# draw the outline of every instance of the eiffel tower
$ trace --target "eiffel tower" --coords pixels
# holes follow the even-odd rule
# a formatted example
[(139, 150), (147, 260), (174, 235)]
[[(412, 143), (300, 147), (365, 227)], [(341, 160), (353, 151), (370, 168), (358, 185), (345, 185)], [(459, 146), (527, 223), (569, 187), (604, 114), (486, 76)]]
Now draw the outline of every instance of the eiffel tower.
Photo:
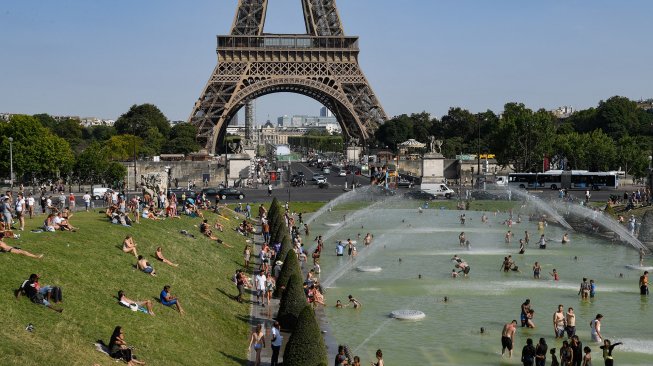
[(218, 141), (223, 141), (228, 123), (237, 112), (252, 100), (271, 93), (288, 92), (301, 94), (315, 99), (334, 113), (342, 128), (345, 139), (353, 146), (362, 145), (371, 138), (381, 123), (387, 119), (386, 114), (364, 75), (358, 62), (358, 37), (345, 36), (336, 5), (335, 0), (301, 0), (306, 28), (306, 34), (263, 34), (268, 0), (239, 0), (230, 35), (217, 36), (218, 63), (190, 115), (189, 122), (198, 127), (197, 140), (210, 152), (216, 152)]

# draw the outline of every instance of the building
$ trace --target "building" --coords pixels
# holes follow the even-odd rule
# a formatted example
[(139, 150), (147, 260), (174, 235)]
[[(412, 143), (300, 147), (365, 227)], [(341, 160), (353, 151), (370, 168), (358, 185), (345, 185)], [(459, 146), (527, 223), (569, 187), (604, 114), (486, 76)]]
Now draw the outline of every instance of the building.
[(636, 102), (638, 108), (646, 110), (653, 110), (653, 98), (652, 98), (644, 100), (642, 99)]
[(551, 111), (556, 117), (560, 119), (564, 119), (570, 117), (573, 113), (575, 111), (573, 107), (569, 106), (563, 106), (555, 109), (556, 110)]
[[(79, 120), (81, 125), (86, 128), (90, 127), (99, 126), (112, 126), (115, 124), (115, 120), (106, 119), (102, 119), (95, 117), (87, 117), (81, 118), (81, 120), (78, 116), (76, 119)], [(71, 117), (71, 119), (75, 119), (73, 118)]]

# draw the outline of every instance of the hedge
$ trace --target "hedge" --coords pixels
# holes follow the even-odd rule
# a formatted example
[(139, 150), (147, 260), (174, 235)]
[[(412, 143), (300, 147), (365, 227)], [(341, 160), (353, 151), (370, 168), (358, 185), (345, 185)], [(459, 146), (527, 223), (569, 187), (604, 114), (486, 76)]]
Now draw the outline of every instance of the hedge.
[(302, 310), (299, 316), (295, 330), (291, 335), (285, 348), (283, 358), (284, 364), (299, 366), (327, 366), (327, 353), (326, 346), (313, 310), (308, 304)]

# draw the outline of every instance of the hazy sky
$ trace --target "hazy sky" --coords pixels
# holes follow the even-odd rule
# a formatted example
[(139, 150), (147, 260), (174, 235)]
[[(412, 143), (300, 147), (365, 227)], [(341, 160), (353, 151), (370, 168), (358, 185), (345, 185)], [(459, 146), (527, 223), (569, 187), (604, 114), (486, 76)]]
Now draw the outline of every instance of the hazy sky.
[[(534, 1), (512, 0), (337, 0), (346, 35), (360, 35), (360, 63), (389, 116), (426, 110), (440, 117), (451, 106), (461, 106), (475, 112), (490, 109), (498, 112), (507, 101), (522, 102), (533, 108), (569, 105), (582, 109), (616, 94), (636, 99), (653, 97), (653, 0), (546, 0)], [(0, 2), (0, 112), (65, 114), (116, 118), (134, 104), (153, 102), (172, 120), (186, 120), (216, 64), (216, 34), (228, 34), (238, 0), (118, 0), (106, 1), (59, 0), (55, 1), (8, 0)], [(309, 98), (288, 94), (273, 94), (257, 100), (257, 121), (288, 114), (317, 114), (320, 105)], [(265, 31), (272, 33), (304, 33), (300, 0), (270, 0)]]

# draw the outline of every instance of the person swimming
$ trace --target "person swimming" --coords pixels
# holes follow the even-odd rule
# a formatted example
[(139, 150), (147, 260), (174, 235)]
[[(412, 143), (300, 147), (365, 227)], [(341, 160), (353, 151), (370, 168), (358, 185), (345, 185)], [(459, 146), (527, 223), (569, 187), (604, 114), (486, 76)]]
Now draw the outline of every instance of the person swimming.
[(561, 243), (563, 244), (567, 244), (569, 242), (569, 238), (568, 233), (565, 232), (562, 237)]

